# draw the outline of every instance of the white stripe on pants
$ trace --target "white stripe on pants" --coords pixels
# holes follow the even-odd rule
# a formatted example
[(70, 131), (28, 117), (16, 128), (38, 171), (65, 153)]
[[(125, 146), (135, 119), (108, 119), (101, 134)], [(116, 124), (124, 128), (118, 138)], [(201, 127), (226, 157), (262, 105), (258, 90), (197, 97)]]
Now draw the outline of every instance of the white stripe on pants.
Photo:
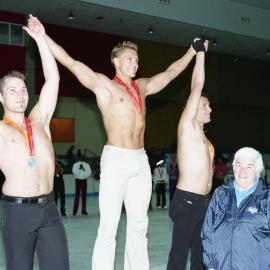
[(116, 243), (115, 238), (120, 217), (123, 200), (125, 205), (127, 217), (127, 221), (126, 240), (124, 270), (149, 270), (149, 264), (147, 246), (147, 240), (146, 236), (148, 224), (148, 219), (147, 212), (151, 196), (152, 188), (151, 173), (147, 156), (144, 149), (133, 150), (113, 146), (105, 145), (101, 159), (101, 173), (99, 195), (100, 223), (93, 253), (92, 260), (92, 270), (114, 270), (115, 249)]

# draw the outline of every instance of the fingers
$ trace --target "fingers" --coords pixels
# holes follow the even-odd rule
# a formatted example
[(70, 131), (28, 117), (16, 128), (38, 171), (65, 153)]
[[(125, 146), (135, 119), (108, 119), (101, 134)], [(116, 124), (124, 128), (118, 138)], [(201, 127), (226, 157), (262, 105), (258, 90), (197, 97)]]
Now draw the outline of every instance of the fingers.
[(25, 30), (29, 35), (29, 28), (25, 26), (22, 27), (24, 31)]
[(196, 37), (193, 41), (191, 45), (191, 46), (195, 52), (195, 53), (202, 52), (206, 52), (208, 51), (209, 41), (207, 39), (201, 38)]
[(207, 40), (205, 40), (204, 45), (206, 53), (208, 50), (209, 45), (209, 41)]
[(28, 28), (31, 28), (29, 29), (36, 27), (36, 26), (40, 26), (41, 24), (37, 17), (36, 17), (31, 14), (29, 14), (28, 22), (27, 24)]

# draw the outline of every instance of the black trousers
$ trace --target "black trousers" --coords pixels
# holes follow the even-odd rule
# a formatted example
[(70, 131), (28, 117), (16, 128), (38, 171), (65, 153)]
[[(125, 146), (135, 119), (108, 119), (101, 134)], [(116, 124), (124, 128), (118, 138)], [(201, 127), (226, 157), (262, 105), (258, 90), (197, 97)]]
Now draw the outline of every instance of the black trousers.
[(170, 177), (169, 182), (169, 193), (170, 203), (172, 200), (174, 195), (174, 191), (175, 192), (178, 180), (179, 179), (171, 179)]
[(1, 230), (6, 259), (6, 270), (32, 270), (33, 268), (34, 254), (36, 249), (38, 257), (40, 270), (69, 270), (69, 260), (67, 240), (63, 225), (54, 201), (52, 196), (52, 201), (45, 203), (37, 204), (22, 204), (14, 202), (9, 202), (4, 199), (1, 202)]
[(87, 179), (76, 179), (75, 191), (75, 195), (73, 207), (73, 215), (76, 215), (78, 210), (80, 194), (80, 191), (82, 194), (82, 210), (81, 208), (82, 213), (85, 212), (86, 212), (87, 194)]
[(173, 229), (172, 244), (169, 256), (169, 262), (168, 260), (167, 270), (185, 270), (186, 268), (188, 253), (191, 252), (190, 270), (204, 270), (202, 259), (202, 246), (200, 236), (202, 226), (207, 209), (210, 196), (197, 194), (177, 189), (176, 190), (169, 210), (169, 214), (173, 222)]
[(165, 182), (163, 183), (157, 183), (156, 186), (156, 194), (157, 198), (156, 203), (157, 206), (162, 206), (163, 208), (166, 204), (166, 186)]
[(57, 205), (58, 201), (59, 196), (60, 198), (60, 208), (61, 214), (65, 214), (65, 188), (64, 179), (61, 177), (56, 177), (55, 175), (54, 182), (54, 197), (56, 205)]

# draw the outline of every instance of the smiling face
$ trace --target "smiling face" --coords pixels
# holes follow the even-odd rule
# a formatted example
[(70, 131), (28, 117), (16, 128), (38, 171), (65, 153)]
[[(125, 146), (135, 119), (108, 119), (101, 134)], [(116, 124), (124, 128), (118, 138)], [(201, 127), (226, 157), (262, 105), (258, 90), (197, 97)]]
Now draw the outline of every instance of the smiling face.
[(8, 112), (17, 113), (24, 113), (27, 107), (29, 98), (27, 90), (25, 83), (22, 79), (15, 77), (5, 78), (1, 91), (0, 100), (2, 102), (4, 109), (5, 112), (10, 111)]
[(235, 161), (233, 168), (236, 181), (237, 187), (244, 190), (249, 188), (250, 187), (255, 183), (258, 172), (257, 173), (256, 163), (254, 159), (254, 158), (246, 156), (239, 156)]
[(114, 63), (117, 73), (119, 73), (126, 77), (131, 78), (135, 77), (138, 69), (138, 55), (136, 51), (132, 49), (126, 48), (120, 53), (118, 57), (114, 59)]

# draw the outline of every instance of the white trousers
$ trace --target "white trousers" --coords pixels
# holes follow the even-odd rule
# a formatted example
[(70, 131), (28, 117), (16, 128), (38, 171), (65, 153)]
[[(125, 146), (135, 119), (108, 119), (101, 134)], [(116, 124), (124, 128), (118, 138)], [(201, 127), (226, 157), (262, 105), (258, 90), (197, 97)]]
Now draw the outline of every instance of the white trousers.
[(149, 270), (149, 262), (147, 248), (147, 240), (146, 236), (148, 224), (148, 219), (147, 212), (151, 197), (152, 188), (151, 173), (147, 156), (144, 149), (135, 150), (105, 145), (101, 159), (101, 171), (99, 195), (100, 222), (92, 258), (92, 270), (114, 270), (114, 264), (116, 241), (115, 239), (122, 208), (122, 204), (124, 200), (127, 217), (126, 242), (125, 248), (124, 265), (125, 270)]

